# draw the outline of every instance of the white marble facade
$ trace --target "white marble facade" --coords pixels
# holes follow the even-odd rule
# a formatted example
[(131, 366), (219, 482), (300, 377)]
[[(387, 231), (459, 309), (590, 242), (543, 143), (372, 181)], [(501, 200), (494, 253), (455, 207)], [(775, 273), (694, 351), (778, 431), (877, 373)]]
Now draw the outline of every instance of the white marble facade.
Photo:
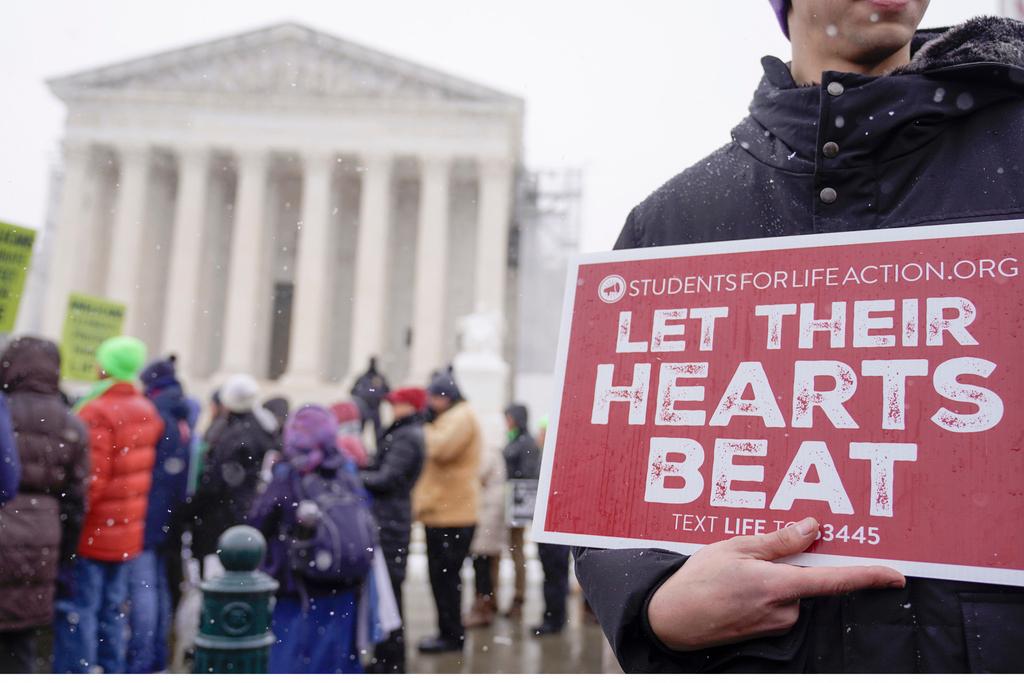
[(126, 332), (143, 338), (154, 352), (175, 352), (186, 377), (205, 385), (230, 372), (245, 371), (295, 398), (333, 396), (377, 355), (392, 382), (425, 382), (431, 370), (450, 361), (456, 349), (456, 320), (470, 313), (505, 315), (508, 293), (507, 253), (514, 184), (522, 147), (522, 100), (293, 24), (286, 24), (52, 80), (49, 87), (67, 106), (63, 180), (49, 253), (42, 332), (58, 337), (71, 290), (107, 297), (127, 304)]

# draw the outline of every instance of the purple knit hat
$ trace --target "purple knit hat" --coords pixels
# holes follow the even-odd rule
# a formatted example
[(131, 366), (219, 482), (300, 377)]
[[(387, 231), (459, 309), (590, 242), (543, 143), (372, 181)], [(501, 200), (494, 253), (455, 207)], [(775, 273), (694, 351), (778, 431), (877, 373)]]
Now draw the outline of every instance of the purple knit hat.
[(284, 455), (291, 464), (302, 473), (312, 472), (323, 463), (327, 452), (334, 449), (338, 426), (337, 420), (331, 412), (319, 405), (306, 405), (301, 408), (288, 419), (283, 434)]
[(787, 39), (789, 39), (788, 17), (788, 13), (790, 6), (790, 0), (769, 0), (770, 3), (782, 30)]

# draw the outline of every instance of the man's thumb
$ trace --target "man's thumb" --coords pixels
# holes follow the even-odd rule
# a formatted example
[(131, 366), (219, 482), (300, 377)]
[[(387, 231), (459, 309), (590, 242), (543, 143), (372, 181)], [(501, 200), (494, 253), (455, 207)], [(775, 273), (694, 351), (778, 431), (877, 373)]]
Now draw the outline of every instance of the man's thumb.
[(733, 541), (738, 541), (737, 546), (740, 553), (753, 558), (769, 561), (797, 554), (807, 549), (816, 538), (818, 530), (818, 522), (813, 518), (808, 517), (795, 524), (783, 528), (768, 534), (752, 536), (736, 537)]

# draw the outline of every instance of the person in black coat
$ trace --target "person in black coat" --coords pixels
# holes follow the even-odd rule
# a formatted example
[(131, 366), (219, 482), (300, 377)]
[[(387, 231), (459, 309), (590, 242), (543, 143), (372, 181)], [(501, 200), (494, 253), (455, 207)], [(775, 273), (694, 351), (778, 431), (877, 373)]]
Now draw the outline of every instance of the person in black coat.
[[(543, 583), (544, 609), (541, 623), (531, 628), (531, 633), (536, 636), (544, 636), (561, 632), (566, 622), (566, 606), (568, 591), (569, 548), (563, 545), (538, 543), (537, 549), (544, 575)], [(509, 479), (526, 479), (535, 481), (540, 477), (541, 459), (541, 449), (529, 431), (528, 408), (520, 404), (512, 404), (506, 408), (505, 415), (509, 430), (509, 442), (503, 450)], [(516, 592), (510, 612), (515, 616), (515, 610), (522, 605), (521, 580), (525, 586), (525, 563), (522, 563), (523, 579), (519, 578), (524, 528), (514, 526), (510, 531), (513, 559), (517, 566)]]
[[(998, 18), (979, 18), (945, 31), (915, 31), (927, 2), (896, 3), (883, 11), (866, 2), (776, 2), (793, 44), (793, 64), (768, 57), (748, 115), (732, 132), (734, 140), (662, 186), (630, 213), (615, 248), (621, 249), (800, 234), (1024, 218), (1024, 23)], [(816, 537), (817, 521), (809, 519), (777, 533), (714, 543), (689, 558), (668, 551), (575, 549), (577, 576), (622, 667), (628, 672), (957, 672), (964, 671), (1021, 672), (1024, 664), (1024, 590), (1004, 586), (904, 577), (886, 568), (798, 568), (766, 561), (803, 551)]]
[[(402, 586), (405, 577), (412, 520), (411, 491), (421, 472), (425, 456), (425, 447), (422, 426), (422, 413), (426, 405), (426, 391), (420, 388), (404, 386), (386, 395), (386, 400), (392, 404), (395, 420), (382, 435), (378, 452), (373, 466), (361, 472), (364, 487), (373, 495), (372, 510), (378, 525), (380, 545), (384, 555), (397, 604), (402, 614)], [(386, 673), (405, 673), (404, 627), (393, 632), (387, 640), (377, 645), (369, 672)]]
[(287, 398), (280, 396), (276, 396), (266, 400), (263, 404), (263, 408), (273, 416), (277, 424), (277, 428), (274, 433), (275, 439), (278, 444), (278, 451), (282, 448), (283, 431), (289, 415), (290, 409), (290, 404)]
[(375, 358), (370, 358), (369, 366), (366, 372), (356, 379), (349, 394), (356, 400), (360, 408), (362, 423), (364, 429), (367, 422), (372, 422), (374, 427), (375, 446), (379, 449), (383, 433), (380, 415), (380, 405), (391, 390), (386, 378), (378, 370)]
[(541, 459), (541, 451), (536, 441), (529, 430), (528, 411), (526, 405), (512, 404), (506, 408), (505, 413), (509, 440), (503, 450), (503, 456), (505, 460), (508, 479), (538, 479), (540, 475)]
[(258, 384), (248, 375), (235, 375), (228, 379), (220, 391), (220, 399), (226, 412), (218, 426), (218, 432), (207, 453), (195, 494), (184, 508), (185, 523), (192, 529), (192, 555), (198, 559), (204, 576), (209, 562), (206, 558), (216, 554), (218, 537), (231, 526), (246, 523), (248, 513), (256, 496), (260, 473), (266, 453), (276, 447), (275, 433), (278, 426), (271, 414), (255, 403)]
[[(538, 479), (540, 471), (541, 451), (528, 429), (528, 411), (525, 405), (513, 404), (506, 407), (505, 414), (509, 440), (503, 450), (507, 479)], [(504, 615), (508, 619), (521, 619), (525, 595), (526, 582), (525, 537), (525, 526), (510, 526), (508, 530), (509, 546), (515, 572), (513, 600)]]

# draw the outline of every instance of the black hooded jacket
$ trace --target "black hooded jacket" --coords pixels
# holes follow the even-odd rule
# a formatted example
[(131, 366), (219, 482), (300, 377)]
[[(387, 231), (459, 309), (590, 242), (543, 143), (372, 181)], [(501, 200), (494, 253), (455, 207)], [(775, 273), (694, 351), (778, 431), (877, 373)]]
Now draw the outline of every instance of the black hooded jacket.
[[(798, 88), (785, 64), (773, 57), (763, 59), (765, 74), (750, 107), (750, 114), (734, 129), (731, 142), (665, 184), (631, 212), (615, 247), (621, 249), (800, 234), (1024, 218), (1024, 24), (1005, 19), (981, 18), (944, 32), (922, 31), (915, 37), (911, 64), (884, 78), (825, 71), (820, 85)], [(800, 619), (788, 634), (686, 653), (671, 652), (657, 641), (646, 620), (647, 604), (656, 589), (685, 562), (686, 557), (666, 551), (576, 549), (576, 573), (623, 668), (628, 672), (902, 672), (1024, 672), (1024, 590), (992, 585), (909, 578), (905, 589), (858, 592), (839, 597), (802, 600)]]
[(147, 391), (147, 396), (157, 410), (165, 425), (164, 432), (156, 447), (156, 458), (154, 462), (152, 484), (150, 488), (147, 507), (144, 537), (144, 549), (149, 550), (157, 549), (168, 550), (178, 547), (178, 542), (171, 530), (173, 521), (186, 500), (190, 454), (190, 434), (186, 429), (183, 433), (183, 425), (187, 428), (189, 416), (189, 404), (180, 384), (175, 382), (161, 388)]
[(386, 395), (391, 391), (386, 378), (377, 370), (376, 359), (371, 359), (368, 370), (356, 380), (350, 392), (352, 396), (359, 399), (367, 409), (373, 412), (377, 412)]
[(219, 536), (231, 526), (247, 523), (247, 515), (256, 497), (259, 475), (266, 453), (275, 448), (275, 438), (254, 412), (228, 414), (210, 447), (195, 494), (183, 508), (184, 526), (192, 528), (192, 551), (197, 558), (216, 553)]
[(373, 497), (372, 509), (379, 528), (380, 540), (386, 557), (393, 557), (393, 550), (408, 547), (412, 522), (411, 492), (422, 470), (425, 456), (425, 449), (421, 415), (412, 415), (395, 421), (384, 433), (374, 466), (361, 472), (363, 484)]
[(528, 430), (528, 410), (524, 405), (513, 404), (506, 409), (506, 415), (510, 417), (515, 424), (516, 434), (504, 448), (503, 453), (506, 465), (508, 479), (538, 479), (540, 474), (541, 454), (538, 445)]

